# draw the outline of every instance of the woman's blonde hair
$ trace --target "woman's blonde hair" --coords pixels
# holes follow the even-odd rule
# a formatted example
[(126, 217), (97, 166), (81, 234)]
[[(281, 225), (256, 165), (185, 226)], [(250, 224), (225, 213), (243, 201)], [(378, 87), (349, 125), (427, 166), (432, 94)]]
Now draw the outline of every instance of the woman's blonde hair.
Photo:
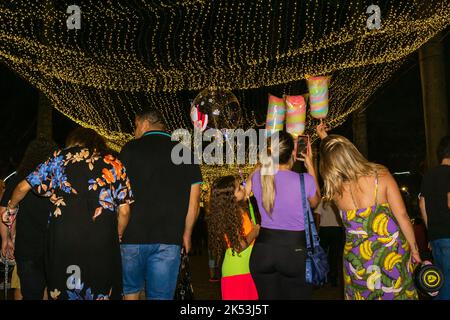
[(288, 133), (284, 131), (277, 132), (278, 138), (269, 138), (267, 142), (267, 150), (260, 155), (262, 167), (260, 172), (261, 176), (262, 196), (263, 207), (270, 216), (273, 210), (276, 192), (275, 183), (275, 172), (273, 171), (275, 163), (283, 165), (284, 164), (293, 163), (292, 153), (294, 149), (294, 141), (292, 136)]
[(381, 171), (385, 169), (383, 166), (369, 162), (347, 138), (339, 135), (330, 135), (321, 141), (320, 150), (320, 172), (324, 182), (324, 199), (331, 200), (336, 196), (342, 197), (343, 191), (343, 183), (348, 182), (357, 182), (360, 177), (373, 175), (376, 171)]

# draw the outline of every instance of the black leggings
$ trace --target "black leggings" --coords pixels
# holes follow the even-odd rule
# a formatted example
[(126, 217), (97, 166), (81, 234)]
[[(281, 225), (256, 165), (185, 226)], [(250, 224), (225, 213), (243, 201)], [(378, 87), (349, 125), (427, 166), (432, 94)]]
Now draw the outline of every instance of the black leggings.
[(264, 300), (275, 300), (279, 299), (288, 300), (307, 300), (312, 298), (312, 286), (306, 283), (305, 278), (305, 261), (306, 255), (305, 250), (305, 235), (304, 231), (289, 231), (261, 228), (259, 235), (253, 247), (250, 262), (250, 270), (258, 292), (259, 299)]

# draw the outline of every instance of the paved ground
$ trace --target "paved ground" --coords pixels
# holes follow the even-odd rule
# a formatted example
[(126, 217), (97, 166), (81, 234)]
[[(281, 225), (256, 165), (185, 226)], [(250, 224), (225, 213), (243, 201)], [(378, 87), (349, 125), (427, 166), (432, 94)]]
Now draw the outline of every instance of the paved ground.
[[(190, 257), (190, 261), (195, 298), (197, 300), (220, 300), (221, 297), (220, 292), (220, 282), (210, 283), (209, 281), (208, 258), (205, 249), (202, 255), (194, 255)], [(338, 300), (343, 299), (342, 288), (334, 288), (328, 285), (324, 287), (316, 290), (315, 289), (313, 298), (320, 300)], [(0, 300), (4, 300), (4, 291), (1, 289)], [(9, 295), (8, 300), (13, 298), (12, 290), (9, 290)], [(3, 276), (0, 276), (0, 282), (3, 282)]]
[[(209, 280), (208, 259), (206, 255), (195, 255), (190, 257), (193, 287), (196, 300), (220, 300), (220, 282), (210, 283)], [(334, 288), (329, 285), (327, 285), (322, 288), (314, 290), (313, 299), (320, 300), (339, 300), (343, 299), (343, 289), (339, 287)]]

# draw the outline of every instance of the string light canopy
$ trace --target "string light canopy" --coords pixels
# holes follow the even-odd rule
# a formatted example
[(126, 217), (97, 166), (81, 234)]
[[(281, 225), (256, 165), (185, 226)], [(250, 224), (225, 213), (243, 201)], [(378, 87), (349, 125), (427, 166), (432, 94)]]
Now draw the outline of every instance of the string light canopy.
[[(200, 90), (211, 86), (232, 90), (239, 100), (244, 118), (244, 129), (254, 127), (264, 121), (267, 104), (267, 93), (296, 95), (306, 93), (305, 77), (309, 75), (331, 75), (330, 106), (327, 122), (331, 128), (340, 125), (350, 113), (364, 106), (370, 97), (401, 67), (407, 57), (450, 23), (450, 0), (392, 0), (388, 1), (340, 0), (277, 1), (261, 0), (246, 1), (208, 0), (164, 0), (156, 1), (134, 0), (44, 0), (38, 1), (12, 0), (0, 2), (0, 60), (48, 96), (56, 109), (82, 126), (93, 128), (105, 137), (116, 151), (131, 138), (134, 114), (151, 106), (161, 110), (169, 130), (192, 127), (189, 118), (190, 102)], [(67, 19), (73, 12), (66, 10), (74, 3), (80, 10), (79, 29), (68, 27)], [(367, 8), (374, 3), (380, 10), (379, 28), (369, 28), (367, 20), (373, 18), (373, 13), (367, 13)], [(308, 116), (306, 131), (312, 133), (313, 120)], [(222, 167), (214, 171), (224, 174), (230, 170)]]

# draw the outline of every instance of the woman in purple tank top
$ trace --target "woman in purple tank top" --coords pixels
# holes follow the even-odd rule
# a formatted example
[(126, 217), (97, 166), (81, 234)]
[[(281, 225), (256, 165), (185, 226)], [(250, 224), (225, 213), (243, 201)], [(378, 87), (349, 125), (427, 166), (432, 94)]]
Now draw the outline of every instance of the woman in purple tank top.
[[(320, 202), (320, 193), (313, 164), (311, 148), (308, 144), (308, 152), (303, 154), (308, 172), (303, 174), (305, 179), (305, 195), (301, 195), (300, 174), (290, 171), (295, 161), (294, 139), (289, 133), (281, 131), (276, 134), (279, 138), (268, 139), (267, 154), (261, 158), (263, 166), (255, 171), (249, 178), (247, 184), (247, 193), (253, 192), (256, 199), (261, 216), (261, 227), (259, 235), (255, 242), (250, 260), (250, 270), (258, 292), (259, 298), (263, 300), (286, 299), (310, 299), (312, 295), (312, 287), (305, 282), (305, 262), (306, 254), (305, 246), (304, 215), (302, 205), (302, 197), (306, 197), (313, 208)], [(275, 169), (272, 173), (268, 168)]]

